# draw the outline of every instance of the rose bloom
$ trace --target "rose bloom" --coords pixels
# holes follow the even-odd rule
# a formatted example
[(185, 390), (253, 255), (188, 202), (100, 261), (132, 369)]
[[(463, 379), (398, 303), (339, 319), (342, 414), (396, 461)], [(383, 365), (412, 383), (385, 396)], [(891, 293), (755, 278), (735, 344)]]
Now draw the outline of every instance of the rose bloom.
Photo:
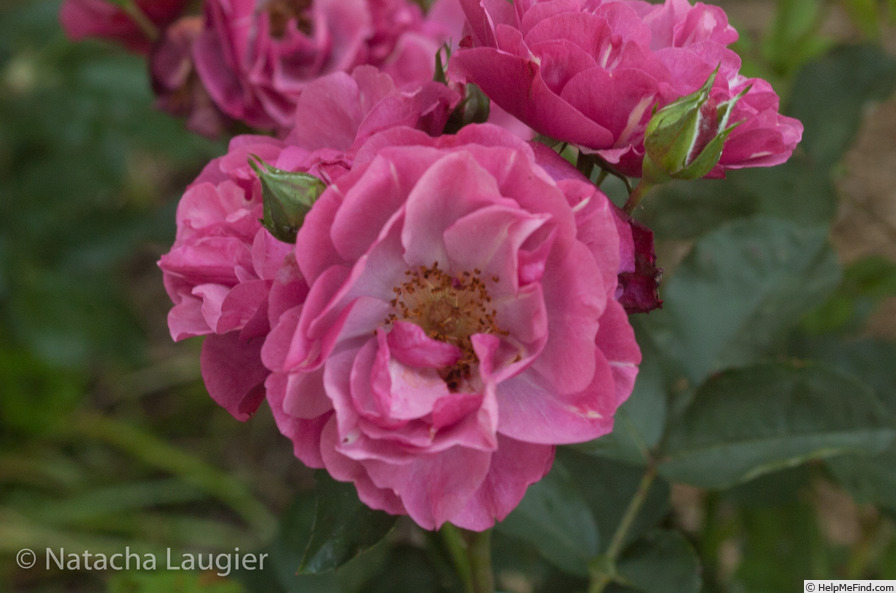
[[(617, 278), (617, 285), (614, 297), (623, 307), (628, 314), (645, 313), (661, 307), (662, 302), (659, 298), (658, 290), (663, 271), (657, 268), (653, 232), (643, 224), (635, 220), (621, 209), (611, 203), (611, 208), (619, 237), (620, 261)], [(585, 180), (582, 174), (569, 162), (556, 152), (540, 142), (533, 142), (529, 145), (535, 153), (536, 162), (555, 180)], [(582, 233), (593, 240), (599, 240), (596, 233)]]
[[(583, 177), (555, 180), (538, 163), (530, 146), (505, 130), (488, 124), (466, 126), (456, 135), (433, 137), (409, 128), (394, 128), (373, 136), (357, 154), (352, 170), (329, 186), (306, 217), (295, 244), (295, 263), (310, 290), (295, 294), (294, 305), (275, 318), (261, 353), (270, 373), (266, 394), (280, 430), (293, 441), (296, 456), (310, 467), (324, 468), (337, 480), (353, 482), (366, 505), (395, 514), (407, 514), (422, 527), (433, 530), (446, 522), (479, 531), (502, 519), (521, 501), (527, 487), (548, 473), (557, 444), (588, 441), (611, 431), (615, 409), (630, 395), (641, 356), (624, 309), (615, 299), (621, 244), (609, 200)], [(293, 287), (274, 285), (270, 298), (286, 304)]]
[(202, 18), (197, 16), (187, 16), (179, 19), (164, 29), (159, 39), (152, 49), (149, 56), (149, 70), (152, 87), (156, 97), (155, 104), (157, 108), (178, 117), (186, 118), (186, 129), (209, 138), (216, 138), (233, 124), (232, 120), (223, 114), (211, 98), (195, 72), (192, 55), (193, 42), (202, 30)]
[[(211, 162), (187, 189), (177, 208), (177, 233), (174, 245), (159, 261), (166, 289), (174, 304), (168, 316), (169, 328), (174, 341), (206, 334), (201, 357), (202, 374), (211, 397), (240, 420), (244, 420), (253, 414), (265, 396), (261, 385), (268, 374), (260, 361), (260, 347), (269, 329), (267, 311), (269, 290), (290, 251), (290, 245), (278, 241), (263, 228), (259, 221), (262, 216), (261, 184), (248, 162), (249, 155), (254, 154), (277, 167), (293, 169), (279, 141), (259, 136), (239, 136), (231, 141), (228, 154)], [(301, 278), (287, 278), (288, 282), (301, 292)]]
[(263, 207), (261, 184), (248, 159), (253, 154), (279, 170), (308, 172), (328, 184), (348, 172), (358, 145), (375, 132), (395, 126), (417, 126), (425, 130), (441, 127), (459, 97), (443, 85), (430, 81), (414, 91), (399, 92), (389, 76), (365, 65), (351, 75), (339, 72), (312, 82), (297, 111), (297, 117), (316, 122), (307, 135), (296, 133), (286, 142), (263, 136), (242, 135), (232, 139), (227, 154), (210, 162), (187, 189), (177, 208), (177, 235), (172, 249), (159, 260), (166, 288), (174, 304), (167, 319), (173, 340), (205, 335), (201, 360), (203, 377), (211, 397), (242, 421), (254, 413), (264, 396), (263, 383), (269, 373), (260, 362), (260, 347), (269, 330), (268, 315), (279, 316), (278, 302), (268, 299), (272, 286), (280, 284), (290, 287), (290, 307), (307, 290), (292, 258), (292, 246), (275, 239), (262, 225)]
[[(145, 53), (149, 51), (152, 41), (142, 29), (120, 8), (108, 0), (66, 0), (60, 10), (59, 17), (62, 27), (70, 39), (77, 40), (87, 37), (96, 37), (119, 41), (126, 47), (134, 51)], [(182, 12), (188, 0), (136, 0), (136, 6), (155, 27), (163, 28), (175, 20)]]
[[(351, 71), (356, 65), (371, 64), (392, 75), (399, 85), (432, 80), (436, 52), (450, 33), (450, 28), (425, 20), (419, 6), (409, 0), (208, 0), (205, 4), (205, 29), (194, 46), (195, 67), (208, 92), (224, 113), (257, 128), (286, 131), (291, 128), (297, 100), (308, 83), (318, 77), (336, 71)], [(438, 9), (440, 15), (450, 11)]]
[(511, 3), (501, 0), (460, 0), (469, 21), (469, 36), (451, 59), (449, 75), (479, 85), (493, 101), (543, 135), (576, 145), (585, 152), (596, 153), (623, 175), (640, 177), (644, 130), (654, 110), (697, 90), (718, 66), (720, 71), (711, 94), (713, 102), (723, 103), (750, 87), (735, 107), (729, 122), (743, 122), (729, 137), (719, 163), (709, 176), (718, 177), (727, 169), (778, 164), (788, 159), (803, 134), (799, 121), (778, 114), (779, 99), (766, 81), (746, 78), (739, 74), (740, 58), (726, 46), (738, 38), (721, 8), (679, 0), (669, 0), (659, 5), (633, 0), (522, 0)]

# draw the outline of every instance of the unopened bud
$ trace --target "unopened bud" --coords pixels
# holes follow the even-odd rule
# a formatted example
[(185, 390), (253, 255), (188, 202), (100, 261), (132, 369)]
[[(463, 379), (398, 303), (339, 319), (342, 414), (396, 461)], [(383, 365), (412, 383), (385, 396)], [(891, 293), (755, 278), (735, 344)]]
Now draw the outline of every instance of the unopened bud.
[(287, 171), (273, 167), (255, 155), (251, 155), (249, 163), (260, 179), (262, 186), (263, 212), (262, 225), (278, 240), (289, 243), (295, 243), (297, 234), (304, 221), (305, 216), (326, 188), (326, 184), (318, 178), (307, 173)]
[(469, 82), (465, 87), (465, 96), (460, 102), (451, 114), (445, 126), (444, 133), (449, 134), (455, 133), (468, 124), (483, 123), (488, 120), (490, 112), (490, 100), (482, 91), (479, 87)]
[(719, 162), (725, 142), (732, 131), (740, 122), (728, 127), (728, 120), (736, 102), (748, 91), (749, 87), (728, 101), (719, 104), (709, 95), (717, 73), (716, 69), (700, 89), (666, 106), (654, 113), (646, 129), (644, 142), (645, 150), (642, 172), (643, 179), (652, 184), (658, 184), (674, 179), (695, 179), (707, 175)]

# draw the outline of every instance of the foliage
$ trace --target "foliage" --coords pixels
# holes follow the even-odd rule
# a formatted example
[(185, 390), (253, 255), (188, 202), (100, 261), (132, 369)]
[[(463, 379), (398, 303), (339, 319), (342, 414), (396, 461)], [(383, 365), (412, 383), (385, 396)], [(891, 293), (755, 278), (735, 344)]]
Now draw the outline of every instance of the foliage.
[[(223, 152), (223, 143), (202, 141), (153, 109), (142, 60), (98, 43), (68, 44), (55, 24), (59, 2), (16, 0), (0, 9), (0, 441), (0, 584), (12, 591), (244, 591), (454, 593), (466, 588), (451, 562), (475, 545), (465, 534), (429, 533), (366, 508), (342, 485), (322, 476), (317, 489), (265, 412), (242, 426), (208, 400), (199, 377), (195, 346), (169, 344), (164, 317), (168, 305), (154, 263), (173, 236), (175, 199), (208, 159)], [(836, 182), (870, 103), (894, 95), (896, 63), (878, 44), (888, 26), (883, 3), (844, 0), (842, 4), (866, 43), (850, 46), (819, 31), (831, 2), (781, 0), (767, 34), (741, 41), (748, 67), (788, 88), (785, 113), (803, 120), (807, 129), (799, 154), (780, 168), (732, 172), (725, 181), (675, 182), (647, 198), (636, 215), (655, 231), (660, 244), (687, 252), (680, 264), (668, 268), (662, 289), (664, 308), (634, 321), (645, 358), (634, 393), (617, 413), (615, 433), (591, 443), (559, 449), (553, 470), (496, 529), (491, 548), (498, 587), (506, 591), (592, 591), (676, 593), (797, 590), (803, 578), (895, 578), (896, 404), (893, 337), (867, 337), (867, 320), (880, 302), (896, 295), (896, 266), (883, 255), (841, 265), (828, 237), (841, 198)], [(12, 558), (20, 548), (59, 548), (113, 553), (127, 546), (161, 556), (166, 549), (269, 553), (270, 566), (262, 571), (237, 571), (225, 578), (206, 573), (20, 570)], [(829, 535), (830, 490), (856, 520), (856, 533), (844, 540)]]

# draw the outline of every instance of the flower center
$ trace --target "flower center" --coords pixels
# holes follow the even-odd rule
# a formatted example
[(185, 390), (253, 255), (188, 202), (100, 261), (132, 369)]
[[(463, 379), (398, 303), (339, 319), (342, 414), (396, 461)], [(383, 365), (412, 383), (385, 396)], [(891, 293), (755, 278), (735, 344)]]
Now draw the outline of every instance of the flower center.
[(264, 5), (264, 9), (269, 15), (272, 37), (279, 39), (285, 35), (288, 23), (291, 19), (295, 19), (299, 30), (307, 34), (312, 33), (312, 21), (307, 14), (313, 0), (271, 0)]
[[(463, 381), (470, 378), (472, 367), (478, 362), (470, 338), (473, 334), (486, 333), (507, 336), (507, 331), (501, 329), (496, 322), (497, 311), (493, 308), (487, 285), (478, 268), (454, 276), (440, 269), (436, 261), (431, 267), (422, 266), (405, 272), (406, 281), (392, 289), (396, 296), (390, 303), (394, 311), (386, 319), (387, 324), (401, 319), (417, 324), (430, 338), (457, 346), (461, 350), (462, 356), (453, 366), (440, 369), (440, 374), (451, 390), (457, 390)], [(500, 280), (494, 275), (489, 281), (496, 283)]]

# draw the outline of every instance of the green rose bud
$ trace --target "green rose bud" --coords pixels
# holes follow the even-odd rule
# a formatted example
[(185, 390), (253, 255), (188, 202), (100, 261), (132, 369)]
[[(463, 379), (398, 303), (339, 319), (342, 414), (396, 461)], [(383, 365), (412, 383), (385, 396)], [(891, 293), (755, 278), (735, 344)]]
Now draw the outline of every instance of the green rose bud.
[(654, 113), (645, 131), (645, 152), (641, 176), (647, 183), (654, 185), (674, 179), (695, 179), (705, 176), (715, 167), (721, 156), (724, 144), (731, 132), (740, 122), (728, 127), (728, 121), (734, 105), (748, 91), (749, 87), (733, 98), (723, 103), (717, 104), (710, 94), (718, 69), (715, 70), (700, 89), (662, 108)]
[[(457, 105), (447, 121), (443, 130), (444, 134), (455, 134), (464, 126), (474, 123), (483, 123), (487, 121), (490, 113), (490, 100), (477, 85), (469, 83), (464, 86), (464, 97)], [(445, 71), (445, 63), (450, 59), (451, 51), (450, 44), (445, 43), (436, 54), (434, 81), (450, 86)], [(445, 55), (444, 63), (442, 56), (443, 51)]]
[(289, 243), (295, 243), (298, 230), (302, 226), (306, 214), (326, 188), (326, 184), (318, 178), (307, 173), (286, 171), (271, 166), (255, 155), (251, 155), (249, 163), (258, 176), (262, 184), (263, 213), (262, 224), (277, 240)]

